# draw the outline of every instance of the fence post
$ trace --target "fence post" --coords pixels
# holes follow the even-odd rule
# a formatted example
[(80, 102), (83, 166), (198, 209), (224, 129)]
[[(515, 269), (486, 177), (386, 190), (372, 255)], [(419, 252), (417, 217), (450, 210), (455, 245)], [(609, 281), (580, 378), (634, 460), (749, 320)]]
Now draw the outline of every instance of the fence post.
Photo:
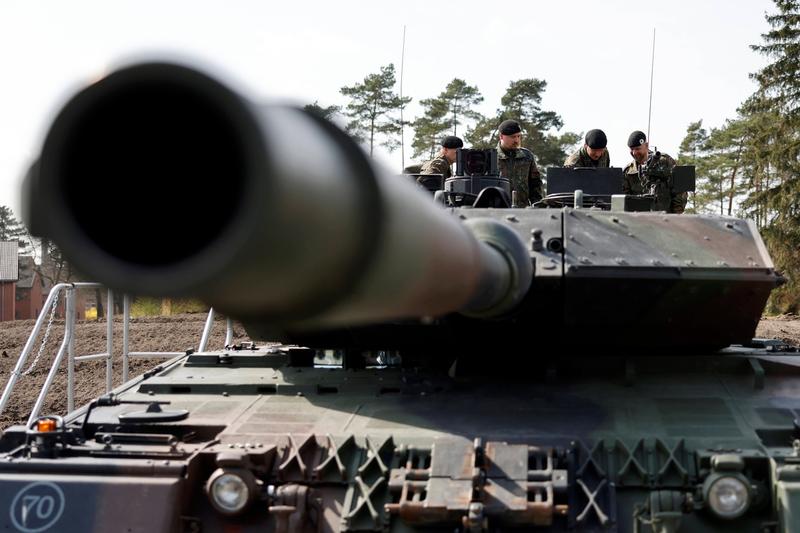
[(25, 345), (10, 376), (2, 395), (0, 398), (0, 413), (2, 413), (10, 398), (16, 383), (24, 368), (24, 366), (37, 338), (43, 324), (50, 312), (54, 302), (61, 290), (68, 286), (65, 282), (52, 287), (37, 319), (34, 328)]
[(198, 352), (202, 352), (206, 350), (214, 320), (215, 312), (213, 308), (210, 308), (199, 345), (197, 349)]
[[(69, 323), (69, 319), (66, 319), (66, 327), (65, 336), (50, 369), (44, 384), (33, 408), (30, 414), (26, 425), (30, 426), (33, 421), (37, 418), (44, 404), (48, 392), (54, 380), (69, 344), (72, 332)], [(72, 286), (68, 286), (67, 291), (67, 299), (65, 307), (69, 311), (74, 290)], [(70, 385), (68, 381), (68, 394)]]
[(232, 344), (233, 330), (233, 321), (229, 316), (226, 320), (226, 333), (224, 346), (227, 347)]
[(107, 325), (107, 336), (106, 351), (107, 355), (106, 366), (106, 393), (109, 393), (113, 387), (113, 363), (112, 359), (113, 353), (113, 329), (114, 307), (114, 295), (112, 290), (108, 288), (107, 295), (107, 307), (106, 311)]
[(124, 383), (128, 382), (129, 363), (129, 332), (130, 310), (130, 296), (126, 293), (123, 297), (123, 336), (122, 359), (123, 368), (122, 369), (122, 382)]
[(74, 387), (75, 379), (74, 366), (75, 362), (74, 343), (75, 311), (75, 289), (70, 286), (67, 290), (65, 306), (65, 335), (68, 339), (67, 350), (68, 359), (67, 364), (67, 413), (74, 411)]

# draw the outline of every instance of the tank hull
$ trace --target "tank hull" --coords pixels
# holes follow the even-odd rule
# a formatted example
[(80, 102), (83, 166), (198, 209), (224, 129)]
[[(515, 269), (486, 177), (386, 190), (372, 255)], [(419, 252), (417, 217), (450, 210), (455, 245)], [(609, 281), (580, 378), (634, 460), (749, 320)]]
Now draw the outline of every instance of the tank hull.
[[(718, 355), (697, 354), (693, 357), (600, 357), (591, 353), (566, 359), (550, 351), (554, 364), (510, 366), (501, 381), (465, 370), (446, 373), (375, 367), (353, 372), (331, 367), (285, 367), (298, 353), (274, 349), (199, 353), (180, 358), (146, 379), (138, 378), (117, 391), (119, 401), (170, 401), (169, 409), (187, 408), (188, 418), (174, 422), (125, 424), (124, 415), (142, 406), (123, 404), (95, 407), (84, 422), (85, 408), (68, 419), (65, 426), (84, 437), (50, 457), (37, 457), (37, 446), (23, 446), (20, 428), (12, 428), (1, 437), (0, 506), (10, 511), (0, 516), (4, 527), (23, 531), (46, 525), (43, 531), (231, 531), (451, 531), (472, 519), (490, 529), (511, 529), (632, 531), (651, 494), (694, 495), (709, 476), (713, 456), (732, 452), (743, 460), (742, 472), (760, 494), (743, 517), (725, 522), (700, 505), (680, 510), (681, 531), (750, 530), (787, 519), (797, 504), (791, 495), (792, 413), (800, 408), (799, 366), (778, 363), (779, 356), (762, 349), (740, 348)], [(242, 514), (230, 518), (215, 510), (204, 487), (220, 466), (233, 472), (244, 465), (258, 477), (258, 494)], [(23, 501), (52, 497), (55, 507), (29, 508), (23, 523)], [(768, 369), (766, 381), (758, 384), (749, 360), (755, 359)], [(510, 359), (497, 348), (484, 354), (485, 358)], [(172, 444), (157, 437), (174, 435)]]

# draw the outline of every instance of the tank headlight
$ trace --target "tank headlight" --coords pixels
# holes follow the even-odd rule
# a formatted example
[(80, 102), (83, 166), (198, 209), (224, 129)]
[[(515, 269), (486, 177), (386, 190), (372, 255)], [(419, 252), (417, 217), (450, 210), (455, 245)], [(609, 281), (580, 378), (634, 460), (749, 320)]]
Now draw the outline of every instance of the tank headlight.
[(249, 471), (241, 469), (233, 470), (217, 469), (209, 479), (206, 488), (209, 499), (216, 510), (221, 513), (230, 516), (239, 514), (245, 510), (248, 505), (255, 497), (256, 487), (254, 477)]
[(734, 519), (743, 515), (749, 507), (751, 498), (749, 484), (743, 476), (726, 474), (716, 475), (712, 474), (706, 480), (704, 489), (706, 502), (714, 514), (724, 519)]

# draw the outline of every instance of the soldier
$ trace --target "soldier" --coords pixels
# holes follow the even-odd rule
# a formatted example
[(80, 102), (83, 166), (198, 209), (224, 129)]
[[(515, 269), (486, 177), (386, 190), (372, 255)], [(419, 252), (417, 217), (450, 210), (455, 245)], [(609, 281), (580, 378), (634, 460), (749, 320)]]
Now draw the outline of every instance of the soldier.
[(521, 126), (516, 120), (505, 120), (499, 125), (498, 162), (498, 169), (501, 176), (510, 180), (512, 189), (516, 194), (516, 205), (522, 207), (527, 206), (542, 199), (543, 189), (541, 175), (537, 167), (533, 153), (529, 150), (521, 147)]
[(459, 137), (453, 136), (447, 136), (442, 139), (441, 146), (442, 147), (438, 155), (433, 159), (424, 163), (421, 168), (419, 174), (442, 174), (444, 180), (452, 176), (451, 166), (456, 160), (457, 149), (463, 147), (463, 142)]
[(598, 129), (592, 129), (585, 135), (585, 145), (569, 156), (564, 163), (564, 167), (584, 167), (607, 168), (610, 166), (610, 157), (607, 148), (607, 138), (604, 132)]
[[(655, 183), (655, 191), (656, 199), (654, 209), (658, 211), (665, 211), (669, 213), (683, 213), (688, 199), (688, 193), (675, 193), (670, 187), (670, 183), (667, 179), (676, 163), (674, 159), (666, 154), (649, 151), (649, 144), (644, 133), (637, 130), (629, 135), (628, 144), (631, 154), (634, 159), (624, 170), (623, 189), (624, 194), (643, 194), (651, 192), (647, 182)], [(646, 174), (642, 172), (642, 166), (646, 167)]]

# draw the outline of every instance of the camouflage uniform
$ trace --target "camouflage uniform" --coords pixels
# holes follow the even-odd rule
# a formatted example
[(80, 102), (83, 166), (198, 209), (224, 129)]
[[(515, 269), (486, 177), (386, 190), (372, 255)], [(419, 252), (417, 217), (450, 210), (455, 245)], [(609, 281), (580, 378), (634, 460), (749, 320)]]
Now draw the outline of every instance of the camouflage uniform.
[(520, 207), (524, 207), (542, 199), (543, 191), (541, 176), (536, 164), (535, 158), (532, 152), (524, 148), (515, 149), (512, 155), (503, 150), (498, 142), (498, 171), (501, 176), (510, 179), (512, 190), (517, 192), (517, 202)]
[(610, 165), (610, 158), (608, 150), (605, 150), (601, 157), (596, 161), (589, 157), (585, 145), (576, 151), (567, 158), (564, 163), (564, 167), (585, 167), (608, 168)]
[[(665, 181), (657, 181), (656, 188), (656, 198), (654, 209), (658, 211), (665, 211), (669, 213), (683, 213), (688, 199), (688, 193), (673, 193)], [(650, 192), (645, 187), (644, 180), (639, 176), (640, 165), (634, 161), (624, 168), (623, 189), (624, 194), (644, 194)], [(675, 160), (668, 155), (662, 153), (658, 161), (647, 170), (653, 175), (666, 174), (676, 165)], [(648, 159), (653, 156), (653, 152), (649, 151)]]
[(451, 164), (444, 155), (438, 155), (437, 157), (423, 164), (419, 173), (422, 174), (442, 174), (444, 179), (450, 178), (452, 174), (451, 169)]

